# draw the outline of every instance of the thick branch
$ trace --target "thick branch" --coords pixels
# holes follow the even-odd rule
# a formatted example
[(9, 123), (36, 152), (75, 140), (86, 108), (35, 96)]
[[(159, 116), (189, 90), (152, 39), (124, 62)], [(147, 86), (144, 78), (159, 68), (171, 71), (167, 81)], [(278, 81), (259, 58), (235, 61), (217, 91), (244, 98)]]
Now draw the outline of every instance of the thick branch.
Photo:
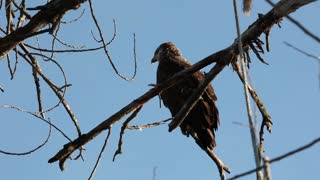
[(211, 55), (187, 69), (178, 73), (163, 83), (157, 85), (141, 96), (133, 101), (111, 116), (98, 125), (86, 134), (84, 134), (72, 142), (65, 144), (63, 149), (61, 150), (53, 157), (47, 162), (51, 163), (69, 157), (73, 152), (93, 139), (103, 131), (107, 129), (122, 118), (138, 107), (142, 105), (148, 101), (152, 98), (156, 96), (163, 90), (170, 87), (188, 75), (197, 71), (213, 62), (220, 60), (221, 62), (226, 53), (227, 55), (229, 50), (228, 48), (225, 50), (223, 50)]
[[(284, 17), (295, 10), (304, 5), (314, 1), (308, 0), (304, 0), (290, 1), (282, 0), (274, 6), (274, 8), (265, 15), (261, 15), (258, 20), (253, 23), (245, 32), (241, 34), (241, 41), (244, 47), (248, 46), (249, 42), (256, 40), (261, 34), (267, 30), (271, 29), (272, 26), (280, 21)], [(217, 75), (214, 73), (219, 73), (219, 71), (222, 71), (225, 66), (233, 60), (236, 55), (239, 55), (239, 51), (237, 41), (236, 41), (228, 48), (223, 50), (227, 52), (220, 59), (214, 62), (217, 62), (216, 67), (215, 65), (216, 70), (210, 69), (213, 71), (211, 75), (208, 74), (201, 84), (197, 88), (191, 97), (190, 96), (185, 104), (174, 118), (174, 120), (170, 123), (169, 127), (169, 131), (173, 130), (180, 125), (196, 103), (201, 95), (204, 91), (207, 86), (210, 82)]]
[[(288, 15), (287, 17), (289, 21), (290, 21), (303, 31), (305, 34), (309, 36), (313, 39), (319, 43), (320, 43), (320, 37), (317, 36), (310, 31), (298, 21), (293, 18), (292, 17)], [(272, 6), (274, 6), (274, 3), (270, 0), (266, 0), (266, 2), (267, 2)]]
[(87, 0), (54, 0), (43, 6), (35, 8), (35, 9), (40, 11), (32, 17), (30, 21), (24, 26), (12, 32), (8, 35), (0, 39), (0, 60), (7, 55), (7, 53), (11, 50), (17, 45), (24, 40), (37, 34), (38, 30), (48, 25), (49, 24), (53, 24), (57, 23), (66, 12), (72, 9), (78, 9), (81, 3), (83, 3)]
[[(78, 138), (71, 142), (65, 145), (63, 149), (58, 152), (55, 156), (51, 158), (48, 162), (52, 163), (59, 160), (64, 161), (76, 150), (87, 143), (93, 139), (103, 131), (107, 129), (126, 115), (138, 107), (145, 103), (165, 89), (168, 88), (189, 74), (193, 73), (210, 64), (214, 62), (218, 63), (221, 69), (222, 70), (233, 58), (229, 57), (234, 57), (238, 55), (238, 51), (237, 42), (234, 42), (231, 46), (225, 49), (211, 55), (207, 57), (195, 64), (191, 67), (185, 70), (178, 73), (163, 83), (158, 85), (147, 92), (138, 98), (134, 100), (126, 106), (102, 122), (86, 134), (84, 134)], [(278, 23), (285, 16), (306, 4), (313, 2), (313, 0), (299, 0), (293, 1), (283, 0), (278, 3), (270, 12), (265, 15), (261, 17), (250, 26), (242, 35), (242, 41), (245, 47), (247, 43), (255, 39), (261, 35), (266, 29), (270, 29), (273, 25)]]

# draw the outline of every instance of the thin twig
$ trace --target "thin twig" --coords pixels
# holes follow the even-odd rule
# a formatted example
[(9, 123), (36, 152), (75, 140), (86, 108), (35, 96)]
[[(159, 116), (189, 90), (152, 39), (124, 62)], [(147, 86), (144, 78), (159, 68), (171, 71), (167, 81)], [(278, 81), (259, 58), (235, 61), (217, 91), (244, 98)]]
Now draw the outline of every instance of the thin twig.
[[(113, 42), (116, 37), (117, 33), (117, 28), (116, 21), (117, 20), (113, 19), (113, 24), (114, 30), (113, 31), (113, 35), (110, 41), (105, 45), (104, 46), (108, 46), (109, 45)], [(92, 29), (91, 32), (93, 38), (96, 42), (101, 43), (102, 41), (103, 40), (98, 40), (94, 35)], [(103, 46), (101, 47), (103, 48)]]
[(118, 148), (115, 152), (113, 157), (113, 161), (115, 161), (115, 159), (118, 154), (122, 154), (122, 147), (123, 141), (123, 137), (125, 133), (125, 131), (130, 121), (134, 119), (140, 111), (143, 106), (143, 105), (139, 107), (127, 118), (127, 119), (123, 124), (121, 128), (120, 135), (118, 143)]
[(284, 44), (286, 44), (288, 46), (301, 53), (308, 57), (309, 57), (317, 61), (318, 63), (319, 71), (318, 69), (319, 75), (318, 73), (319, 85), (319, 89), (320, 87), (320, 56), (316, 56), (305, 51), (300, 49), (285, 41)]
[(306, 56), (318, 61), (319, 63), (320, 61), (320, 56), (317, 56), (307, 52), (301, 49), (300, 49), (293, 45), (285, 41), (283, 43), (289, 47), (290, 47), (299, 52), (305, 55)]
[[(91, 14), (91, 16), (94, 21), (96, 28), (98, 29), (99, 35), (103, 44), (103, 48), (106, 55), (113, 69), (116, 73), (118, 76), (127, 81), (130, 81), (134, 80), (136, 74), (134, 73), (132, 77), (128, 78), (121, 74), (118, 70), (113, 62), (110, 54), (108, 50), (107, 49), (107, 43), (106, 43), (101, 29), (96, 17), (95, 16), (93, 7), (93, 3), (92, 0), (88, 0)], [(134, 58), (135, 68), (135, 73), (136, 71), (136, 58)], [(134, 39), (134, 43), (135, 45), (135, 41)]]
[(61, 21), (61, 23), (66, 24), (70, 24), (74, 22), (79, 21), (83, 16), (85, 12), (85, 9), (83, 9), (79, 16), (79, 17), (72, 19), (74, 20), (66, 21)]
[(106, 137), (103, 145), (100, 152), (94, 167), (88, 179), (89, 180), (91, 180), (98, 166), (101, 159), (106, 146), (107, 146), (108, 141), (111, 133), (111, 129), (112, 128), (108, 129), (108, 132), (107, 137)]
[[(284, 154), (272, 159), (268, 161), (266, 161), (270, 164), (281, 160), (294, 155), (297, 153), (301, 152), (307, 149), (312, 147), (314, 145), (320, 142), (320, 137), (317, 138), (311, 142), (303, 146), (288, 152)], [(237, 175), (227, 179), (228, 180), (232, 180), (237, 179), (241, 177), (246, 176), (262, 169), (265, 168), (265, 165), (263, 165), (261, 166), (256, 168), (243, 173)]]
[(103, 46), (92, 48), (76, 49), (63, 49), (59, 50), (55, 49), (56, 50), (48, 49), (40, 48), (32, 46), (28, 44), (24, 44), (28, 47), (32, 49), (44, 52), (48, 52), (52, 53), (50, 52), (59, 53), (65, 53), (86, 52), (96, 51), (102, 49), (103, 47)]
[[(22, 16), (24, 16), (28, 19), (31, 19), (32, 17), (30, 14), (25, 11), (25, 0), (22, 0), (19, 6), (15, 1), (11, 0), (13, 1), (11, 1), (18, 10), (19, 8), (20, 14), (19, 20)], [(20, 23), (21, 21), (20, 19), (18, 23), (16, 24), (18, 25), (22, 23)], [(19, 25), (18, 27), (20, 27)]]
[(28, 155), (38, 150), (44, 146), (45, 145), (46, 145), (49, 140), (51, 136), (52, 128), (51, 123), (49, 118), (48, 121), (50, 123), (49, 125), (49, 129), (48, 134), (44, 142), (39, 145), (35, 148), (31, 150), (24, 152), (16, 153), (18, 152), (9, 152), (1, 150), (0, 149), (0, 153), (2, 153), (8, 155), (13, 155), (17, 156)]
[[(56, 33), (51, 35), (52, 37), (53, 35), (53, 41), (54, 42), (54, 40), (56, 40), (61, 44), (66, 47), (74, 49), (81, 49), (85, 48), (85, 45), (78, 46), (70, 44), (67, 43), (60, 39), (57, 34), (57, 33), (59, 31), (55, 31)], [(53, 42), (52, 44), (52, 50), (50, 51), (55, 52), (54, 48), (53, 47), (54, 47), (53, 44), (54, 44)], [(61, 27), (57, 28), (57, 30), (60, 28)]]
[(167, 122), (173, 119), (171, 118), (173, 117), (169, 118), (165, 120), (149, 124), (139, 126), (137, 125), (129, 126), (125, 127), (130, 130), (141, 130), (154, 127), (159, 126), (166, 123)]
[(37, 113), (28, 111), (21, 108), (15, 106), (1, 105), (0, 108), (8, 108), (17, 110), (31, 115), (41, 120), (58, 131), (59, 133), (69, 141), (71, 141), (71, 138), (70, 138), (59, 128), (48, 120), (42, 117)]

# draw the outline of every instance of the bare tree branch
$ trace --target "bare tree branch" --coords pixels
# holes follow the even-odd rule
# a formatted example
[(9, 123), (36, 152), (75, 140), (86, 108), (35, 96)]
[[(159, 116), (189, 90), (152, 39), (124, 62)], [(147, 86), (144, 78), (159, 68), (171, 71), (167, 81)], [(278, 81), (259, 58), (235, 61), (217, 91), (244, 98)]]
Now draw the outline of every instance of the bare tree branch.
[[(163, 83), (158, 85), (147, 92), (127, 105), (111, 116), (102, 122), (86, 134), (81, 135), (80, 137), (69, 143), (65, 144), (63, 148), (54, 156), (47, 162), (52, 163), (58, 161), (63, 164), (67, 158), (76, 150), (92, 140), (103, 131), (111, 127), (115, 123), (129, 113), (145, 103), (158, 94), (163, 90), (171, 86), (176, 83), (184, 77), (199, 70), (205, 66), (210, 64), (216, 61), (216, 65), (211, 69), (210, 77), (208, 74), (205, 81), (211, 82), (207, 79), (213, 78), (227, 65), (238, 56), (239, 52), (238, 51), (237, 42), (234, 42), (231, 46), (207, 57), (195, 64), (191, 67), (185, 70), (178, 73)], [(265, 15), (264, 15), (254, 22), (242, 35), (242, 41), (244, 46), (247, 46), (248, 43), (253, 40), (260, 36), (266, 29), (270, 29), (273, 25), (278, 23), (285, 16), (293, 12), (297, 9), (309, 3), (314, 2), (314, 0), (305, 0), (287, 1), (283, 0), (276, 4), (274, 8)], [(197, 88), (207, 87), (202, 85)], [(202, 94), (201, 89), (199, 94)]]
[(134, 79), (136, 75), (137, 63), (136, 58), (135, 41), (135, 34), (134, 37), (134, 72), (132, 76), (133, 77), (128, 78), (121, 74), (118, 70), (113, 62), (113, 61), (109, 52), (107, 49), (107, 43), (106, 43), (100, 26), (95, 16), (93, 8), (93, 4), (92, 0), (87, 1), (89, 2), (90, 9), (91, 15), (94, 21), (96, 28), (98, 29), (100, 38), (104, 48), (103, 48), (106, 55), (113, 69), (118, 76), (127, 81), (129, 81), (134, 80)]
[[(256, 131), (253, 120), (251, 105), (249, 94), (247, 76), (247, 66), (244, 58), (244, 54), (243, 45), (241, 40), (240, 23), (239, 17), (238, 14), (237, 1), (233, 0), (234, 11), (236, 24), (237, 34), (238, 45), (239, 55), (239, 60), (241, 64), (241, 68), (243, 80), (243, 85), (245, 97), (247, 113), (249, 124), (251, 128), (249, 128), (251, 137), (253, 151), (256, 167), (259, 167), (261, 163), (261, 157), (259, 151), (257, 140)], [(257, 180), (261, 180), (263, 177), (261, 171), (257, 171), (256, 174)]]
[(140, 111), (142, 107), (143, 106), (141, 106), (137, 108), (127, 119), (123, 124), (121, 128), (120, 135), (118, 143), (118, 148), (115, 152), (113, 157), (113, 161), (115, 161), (115, 159), (118, 154), (122, 154), (122, 147), (123, 141), (123, 137), (125, 133), (125, 131), (128, 125), (137, 115)]
[(22, 41), (27, 38), (31, 37), (37, 34), (41, 33), (50, 32), (48, 31), (38, 31), (49, 24), (53, 24), (53, 29), (55, 24), (57, 24), (65, 13), (70, 10), (79, 8), (81, 3), (83, 3), (87, 0), (53, 0), (46, 4), (46, 5), (35, 8), (40, 11), (32, 17), (28, 23), (24, 26), (19, 28), (8, 35), (0, 39), (0, 60), (7, 55), (7, 53), (11, 50)]
[[(81, 134), (81, 132), (80, 127), (76, 118), (73, 112), (68, 104), (64, 98), (65, 91), (65, 89), (61, 95), (60, 90), (60, 89), (49, 80), (43, 72), (40, 67), (41, 66), (36, 66), (26, 58), (29, 57), (30, 59), (34, 59), (34, 61), (36, 61), (34, 56), (32, 56), (32, 55), (24, 45), (22, 42), (19, 46), (22, 48), (27, 55), (23, 55), (25, 54), (21, 53), (21, 56), (32, 66), (42, 78), (49, 86), (53, 91), (59, 99), (59, 101), (57, 105), (56, 105), (57, 107), (60, 103), (61, 102), (69, 115), (69, 116), (73, 122), (77, 130), (79, 137)], [(65, 80), (65, 85), (67, 85), (66, 78)], [(52, 58), (51, 61), (54, 62), (56, 61), (52, 61)], [(49, 56), (48, 58), (50, 59)], [(60, 68), (62, 71), (61, 67)], [(65, 75), (64, 76), (65, 78)]]
[[(285, 17), (299, 28), (307, 35), (319, 43), (320, 43), (320, 37), (317, 36), (310, 31), (298, 21), (291, 17), (291, 16), (288, 15)], [(266, 0), (266, 2), (267, 2), (272, 6), (276, 5), (270, 0)]]

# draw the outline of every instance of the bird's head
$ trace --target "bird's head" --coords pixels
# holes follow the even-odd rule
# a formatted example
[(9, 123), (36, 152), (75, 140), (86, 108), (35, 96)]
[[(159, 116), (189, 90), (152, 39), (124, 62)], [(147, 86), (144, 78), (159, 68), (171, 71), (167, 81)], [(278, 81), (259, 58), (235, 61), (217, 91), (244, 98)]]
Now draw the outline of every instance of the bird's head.
[(172, 42), (166, 42), (162, 44), (157, 48), (151, 61), (151, 63), (154, 63), (161, 60), (162, 59), (168, 59), (164, 57), (173, 56), (181, 56), (181, 52), (180, 51)]

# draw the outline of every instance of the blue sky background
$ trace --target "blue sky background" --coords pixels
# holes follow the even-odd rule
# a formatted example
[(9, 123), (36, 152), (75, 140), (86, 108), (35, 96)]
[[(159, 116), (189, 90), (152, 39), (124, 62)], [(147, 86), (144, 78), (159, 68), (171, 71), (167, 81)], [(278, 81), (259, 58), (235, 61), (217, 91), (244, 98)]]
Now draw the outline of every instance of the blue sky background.
[[(184, 1), (150, 1), (144, 0), (130, 1), (118, 0), (116, 1), (94, 1), (95, 11), (107, 39), (111, 39), (113, 29), (112, 18), (117, 19), (117, 37), (109, 49), (114, 62), (122, 73), (130, 77), (133, 72), (133, 33), (136, 33), (137, 45), (138, 70), (136, 80), (132, 82), (127, 82), (119, 78), (114, 72), (102, 51), (76, 54), (69, 53), (56, 55), (56, 60), (63, 66), (71, 86), (66, 95), (66, 99), (76, 115), (84, 134), (124, 106), (150, 89), (147, 85), (155, 82), (157, 65), (150, 64), (154, 51), (162, 42), (173, 41), (188, 60), (194, 63), (211, 54), (228, 46), (234, 41), (236, 34), (232, 1), (216, 1), (205, 0), (198, 2), (188, 0)], [(270, 35), (271, 51), (262, 56), (270, 65), (261, 64), (252, 54), (251, 72), (256, 90), (263, 100), (272, 117), (274, 125), (272, 134), (265, 134), (265, 145), (266, 155), (272, 158), (291, 150), (319, 137), (320, 119), (319, 66), (316, 61), (305, 56), (284, 45), (282, 41), (287, 41), (296, 46), (319, 56), (319, 44), (305, 35), (295, 26), (286, 19), (282, 22), (282, 28), (274, 27)], [(94, 179), (110, 179), (125, 180), (130, 179), (151, 180), (153, 168), (157, 167), (157, 180), (181, 179), (192, 180), (200, 179), (206, 180), (219, 178), (215, 164), (197, 146), (192, 139), (181, 135), (180, 129), (168, 134), (167, 125), (141, 131), (127, 131), (124, 137), (123, 154), (118, 156), (114, 163), (112, 157), (117, 147), (120, 124), (114, 126), (108, 146)], [(254, 163), (249, 129), (232, 122), (247, 123), (247, 118), (242, 85), (231, 67), (226, 67), (212, 83), (218, 97), (218, 106), (220, 111), (221, 123), (216, 137), (218, 145), (215, 151), (232, 170), (230, 177), (254, 167)], [(61, 173), (57, 163), (51, 164), (46, 163), (67, 141), (57, 131), (53, 131), (50, 141), (44, 148), (28, 156), (7, 156), (0, 153), (0, 179), (46, 179), (53, 180), (76, 179), (87, 179), (93, 167), (107, 132), (105, 132), (85, 146), (84, 156), (85, 161), (67, 161), (67, 169)], [(23, 152), (35, 147), (44, 140), (48, 131), (48, 126), (32, 116), (9, 109), (1, 109), (0, 150)], [(30, 67), (21, 59), (15, 79), (11, 82), (5, 59), (0, 64), (0, 83), (5, 89), (5, 93), (0, 94), (0, 105), (15, 105), (30, 111), (37, 111), (36, 93)], [(317, 179), (319, 169), (319, 145), (271, 166), (273, 179)], [(96, 43), (92, 37), (90, 31), (98, 36), (89, 14), (88, 4), (84, 4), (80, 9), (87, 9), (81, 20), (72, 24), (62, 24), (59, 35), (65, 42), (79, 46), (96, 47)], [(163, 106), (160, 110), (158, 97), (146, 104), (139, 115), (131, 124), (145, 124), (170, 118), (170, 112)], [(319, 36), (319, 1), (300, 9), (292, 15)], [(46, 115), (72, 138), (76, 138), (77, 134), (65, 110), (62, 106)], [(263, 1), (254, 1), (252, 13), (249, 17), (240, 16), (242, 31), (258, 18), (256, 13), (266, 13), (271, 7)], [(39, 58), (44, 72), (59, 85), (63, 85), (61, 73), (53, 63), (44, 62)], [(57, 99), (46, 84), (42, 83), (44, 106), (48, 108), (57, 103)], [(51, 40), (45, 35), (39, 37), (41, 46), (49, 48)], [(70, 12), (63, 20), (68, 21), (80, 15), (80, 10)], [(254, 174), (241, 179), (255, 179)], [(35, 39), (29, 39), (28, 43), (35, 44)], [(1, 19), (5, 15), (1, 12)]]

